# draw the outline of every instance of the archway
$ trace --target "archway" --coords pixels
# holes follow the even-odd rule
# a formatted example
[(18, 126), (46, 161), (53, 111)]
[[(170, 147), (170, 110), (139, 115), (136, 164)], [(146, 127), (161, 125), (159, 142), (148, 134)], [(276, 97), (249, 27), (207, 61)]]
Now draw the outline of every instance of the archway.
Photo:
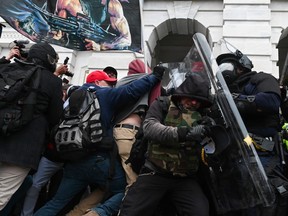
[(209, 29), (204, 26), (196, 20), (192, 19), (174, 19), (170, 19), (165, 21), (156, 27), (155, 27), (146, 43), (148, 50), (150, 56), (147, 57), (147, 61), (152, 68), (160, 62), (171, 62), (182, 61), (190, 49), (193, 44), (192, 36), (197, 32), (199, 32), (205, 35), (209, 44), (212, 48), (212, 40), (210, 34)]

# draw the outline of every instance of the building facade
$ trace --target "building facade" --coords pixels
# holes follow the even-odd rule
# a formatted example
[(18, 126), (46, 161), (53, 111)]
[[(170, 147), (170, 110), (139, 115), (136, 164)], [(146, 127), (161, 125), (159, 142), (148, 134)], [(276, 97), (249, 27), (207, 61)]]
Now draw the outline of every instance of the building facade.
[[(152, 68), (160, 62), (175, 61), (180, 61), (190, 48), (193, 43), (192, 37), (194, 33), (199, 32), (204, 34), (212, 48), (215, 57), (224, 52), (227, 52), (227, 48), (223, 42), (223, 39), (228, 42), (248, 56), (253, 62), (255, 71), (264, 71), (273, 75), (278, 79), (283, 70), (286, 57), (288, 44), (287, 31), (284, 31), (288, 25), (288, 0), (209, 0), (186, 1), (158, 0), (140, 0), (142, 17), (143, 53), (137, 53), (129, 51), (103, 51), (99, 52), (85, 51), (75, 51), (61, 47), (54, 46), (58, 52), (60, 57), (60, 64), (68, 55), (70, 71), (74, 73), (74, 75), (70, 82), (74, 84), (82, 84), (90, 70), (102, 69), (108, 66), (113, 66), (118, 70), (120, 78), (126, 75), (129, 62), (136, 58), (142, 59)], [(0, 56), (6, 55), (9, 51), (13, 40), (26, 39), (6, 24), (0, 40)], [(4, 24), (6, 23), (1, 18), (0, 22)], [(281, 54), (278, 53), (281, 48)], [(31, 46), (31, 42), (27, 47)]]

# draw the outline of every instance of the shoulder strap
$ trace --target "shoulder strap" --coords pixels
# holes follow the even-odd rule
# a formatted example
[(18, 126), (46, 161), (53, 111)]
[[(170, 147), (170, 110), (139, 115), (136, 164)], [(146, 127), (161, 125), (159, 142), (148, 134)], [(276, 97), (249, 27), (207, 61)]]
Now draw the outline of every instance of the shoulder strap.
[(170, 97), (164, 96), (160, 96), (159, 98), (158, 96), (158, 100), (161, 102), (162, 106), (162, 109), (165, 114), (165, 116), (168, 112), (169, 107), (170, 103)]
[(27, 86), (26, 90), (33, 93), (29, 94), (28, 95), (26, 99), (25, 99), (23, 103), (28, 104), (34, 104), (36, 101), (36, 94), (40, 91), (39, 88), (41, 80), (41, 71), (42, 67), (40, 66), (34, 66), (36, 67), (31, 76), (33, 76), (31, 80), (29, 81), (30, 83), (28, 87)]
[(72, 93), (69, 99), (69, 108), (70, 114), (71, 116), (76, 115), (78, 115), (82, 106), (83, 103), (87, 94), (87, 91), (85, 90), (79, 89)]

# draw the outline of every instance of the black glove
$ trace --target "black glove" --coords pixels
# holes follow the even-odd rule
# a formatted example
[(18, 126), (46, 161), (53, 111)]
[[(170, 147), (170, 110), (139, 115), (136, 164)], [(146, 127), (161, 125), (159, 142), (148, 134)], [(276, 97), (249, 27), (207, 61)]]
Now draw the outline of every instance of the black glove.
[(258, 111), (255, 101), (255, 96), (253, 95), (249, 95), (245, 97), (244, 98), (238, 97), (234, 99), (234, 101), (237, 107), (239, 112), (241, 115), (250, 116), (256, 115), (261, 113), (262, 112)]
[(203, 117), (202, 118), (202, 119), (197, 121), (198, 125), (201, 124), (202, 125), (211, 126), (216, 125), (216, 124), (215, 120), (210, 117), (206, 116), (205, 116)]
[(206, 136), (209, 134), (209, 127), (208, 127), (204, 125), (198, 125), (193, 127), (188, 131), (188, 133), (186, 135), (186, 141), (200, 141)]
[(160, 80), (161, 80), (165, 71), (165, 67), (161, 66), (155, 66), (152, 73), (153, 74)]

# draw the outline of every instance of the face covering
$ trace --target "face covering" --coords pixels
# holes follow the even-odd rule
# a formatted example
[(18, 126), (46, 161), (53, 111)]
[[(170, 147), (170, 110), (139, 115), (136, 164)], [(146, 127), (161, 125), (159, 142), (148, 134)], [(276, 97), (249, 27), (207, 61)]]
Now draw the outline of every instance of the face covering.
[(227, 84), (228, 85), (234, 82), (237, 78), (238, 77), (234, 66), (232, 63), (223, 63), (219, 65), (220, 72), (221, 70), (222, 72), (223, 78), (224, 78)]

